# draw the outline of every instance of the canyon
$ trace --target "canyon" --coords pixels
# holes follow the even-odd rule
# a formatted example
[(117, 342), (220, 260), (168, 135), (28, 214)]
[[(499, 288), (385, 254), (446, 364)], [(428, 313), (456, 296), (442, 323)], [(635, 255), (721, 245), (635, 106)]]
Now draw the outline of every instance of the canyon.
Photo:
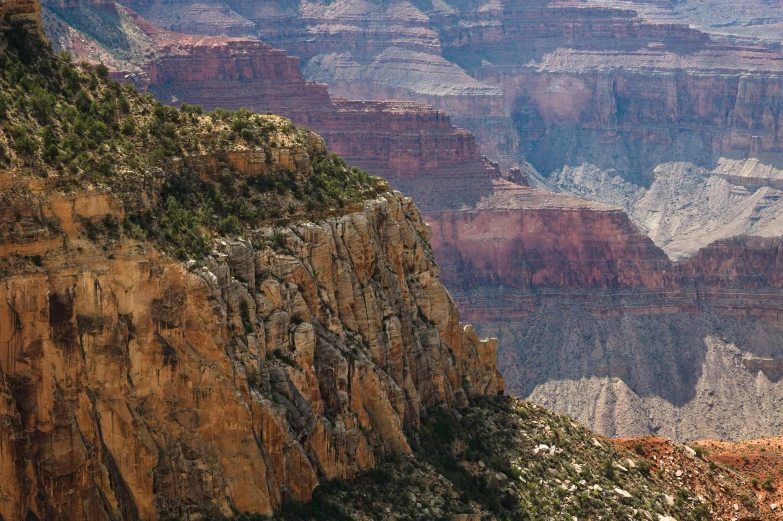
[[(109, 61), (109, 77), (135, 84), (147, 95), (108, 79), (105, 69), (73, 65), (67, 56), (13, 54), (15, 42), (0, 42), (10, 73), (0, 79), (11, 103), (1, 114), (15, 125), (0, 127), (0, 513), (1, 519), (220, 519), (243, 512), (286, 515), (309, 508), (382, 519), (452, 514), (465, 521), (521, 515), (568, 519), (574, 516), (775, 519), (774, 496), (751, 494), (750, 477), (687, 446), (655, 438), (617, 443), (587, 431), (571, 418), (609, 436), (654, 434), (680, 440), (770, 437), (781, 431), (783, 240), (777, 236), (776, 114), (750, 138), (734, 116), (695, 126), (678, 120), (666, 127), (657, 152), (667, 159), (683, 133), (707, 143), (715, 164), (680, 161), (621, 172), (586, 162), (546, 172), (534, 153), (547, 140), (530, 132), (503, 141), (502, 132), (523, 128), (512, 113), (490, 107), (510, 86), (487, 91), (468, 80), (417, 100), (341, 99), (327, 85), (307, 81), (287, 52), (257, 40), (236, 6), (147, 3), (133, 6), (158, 23), (180, 11), (177, 29), (211, 34), (189, 35), (160, 29), (123, 5), (51, 0), (41, 15), (56, 46), (72, 50), (76, 60)], [(480, 20), (479, 52), (509, 54), (493, 31), (496, 16), (512, 44), (521, 35), (549, 38), (577, 15), (568, 35), (593, 53), (596, 33), (615, 35), (614, 50), (660, 38), (691, 47), (701, 64), (715, 48), (705, 33), (681, 24), (642, 21), (632, 9), (543, 4), (442, 14), (438, 24)], [(51, 59), (44, 71), (57, 71), (52, 84), (58, 110), (30, 114), (11, 75), (29, 64)], [(424, 20), (389, 29), (387, 18), (369, 19), (379, 50), (405, 33), (419, 53), (463, 45), (423, 32)], [(611, 145), (612, 106), (591, 102), (578, 108), (577, 157), (583, 157), (591, 132)], [(97, 141), (67, 165), (69, 119), (82, 111), (85, 125), (110, 133), (113, 146)], [(658, 100), (615, 128), (617, 142), (651, 144), (650, 118), (658, 117)], [(574, 124), (568, 95), (550, 104), (549, 130)], [(41, 27), (34, 3), (0, 4)], [(421, 204), (338, 158), (334, 150), (419, 199)], [(476, 94), (473, 107), (451, 118), (443, 107)], [(286, 117), (220, 110), (207, 115), (195, 105), (282, 113)], [(494, 160), (483, 155), (487, 135), (500, 137)], [(571, 416), (554, 415), (536, 404), (499, 396), (508, 391)], [(649, 81), (619, 76), (616, 82), (634, 92)], [(713, 229), (698, 230), (699, 208), (709, 208)], [(254, 6), (256, 16), (272, 19), (278, 6)], [(405, 5), (389, 7), (409, 22), (418, 16)], [(291, 12), (276, 28), (300, 31)], [(36, 147), (62, 134), (61, 151)], [(775, 103), (775, 78), (760, 104)], [(31, 132), (33, 145), (25, 144), (19, 125)], [(341, 12), (358, 22), (364, 10)]]
[[(358, 477), (394, 454), (404, 457), (412, 452), (408, 437), (434, 410), (464, 408), (479, 395), (496, 396), (505, 389), (496, 365), (497, 343), (460, 322), (456, 307), (441, 281), (428, 239), (431, 232), (412, 200), (362, 172), (342, 167), (318, 136), (274, 115), (256, 116), (245, 124), (241, 112), (216, 130), (217, 121), (203, 114), (172, 109), (104, 77), (100, 69), (74, 66), (69, 59), (47, 53), (29, 54), (32, 34), (15, 25), (0, 28), (3, 64), (46, 86), (64, 112), (49, 112), (47, 122), (64, 130), (69, 114), (80, 113), (70, 98), (87, 98), (84, 126), (96, 125), (88, 108), (107, 96), (124, 102), (102, 105), (101, 121), (132, 118), (145, 132), (104, 126), (117, 144), (104, 177), (87, 162), (73, 161), (68, 169), (23, 143), (20, 134), (1, 130), (0, 216), (0, 515), (4, 519), (166, 519), (180, 515), (217, 518), (237, 512), (272, 513), (285, 501), (309, 499), (319, 482)], [(326, 208), (282, 222), (268, 219), (252, 230), (243, 227), (250, 214), (211, 225), (213, 207), (195, 227), (188, 206), (188, 183), (211, 190), (223, 204), (245, 204), (240, 198), (287, 200), (263, 183), (269, 176), (288, 180), (288, 205), (304, 207), (293, 194), (323, 179), (325, 164), (344, 176), (339, 206), (332, 195), (317, 192)], [(37, 134), (41, 123), (15, 103), (4, 106), (2, 117)], [(245, 137), (222, 142), (220, 151), (207, 148), (234, 121), (244, 122)], [(207, 254), (189, 260), (185, 231), (191, 239), (207, 239)], [(154, 148), (174, 134), (182, 144), (174, 160)], [(42, 80), (37, 68), (61, 71), (72, 83)], [(18, 100), (21, 88), (2, 77), (3, 99)], [(96, 147), (80, 153), (97, 161), (110, 150)], [(228, 180), (245, 183), (241, 193), (225, 185)], [(376, 189), (348, 196), (367, 182)], [(165, 120), (167, 135), (155, 133)]]
[[(722, 24), (700, 6), (680, 3), (598, 2), (585, 5), (575, 2), (504, 2), (503, 6), (393, 2), (384, 6), (346, 0), (327, 4), (291, 2), (260, 6), (237, 3), (199, 3), (193, 24), (188, 24), (189, 3), (139, 0), (124, 3), (161, 27), (213, 34), (230, 34), (251, 24), (257, 37), (300, 58), (305, 78), (326, 84), (332, 96), (358, 100), (403, 99), (423, 103), (448, 113), (455, 124), (474, 134), (483, 154), (498, 162), (501, 169), (521, 168), (536, 187), (589, 197), (625, 208), (637, 224), (674, 258), (690, 255), (713, 240), (743, 233), (774, 235), (774, 226), (756, 222), (753, 207), (770, 214), (780, 211), (775, 196), (747, 206), (746, 214), (719, 228), (703, 216), (715, 213), (714, 203), (701, 198), (675, 218), (691, 229), (712, 228), (696, 241), (682, 230), (649, 223), (649, 212), (635, 205), (658, 179), (676, 175), (681, 163), (704, 174), (698, 190), (708, 192), (716, 176), (726, 178), (735, 192), (773, 185), (781, 167), (781, 105), (783, 69), (779, 9), (754, 5), (735, 10), (721, 4)], [(596, 185), (601, 178), (619, 177), (628, 196), (622, 199)], [(664, 196), (645, 204), (666, 205)], [(737, 175), (751, 168), (759, 175)], [(751, 18), (749, 13), (759, 11), (765, 17)]]
[[(500, 360), (510, 391), (571, 415), (600, 433), (623, 436), (655, 433), (686, 441), (706, 437), (736, 439), (778, 434), (781, 426), (777, 412), (779, 354), (768, 346), (778, 345), (779, 289), (769, 281), (749, 286), (732, 282), (705, 289), (706, 267), (698, 277), (686, 270), (710, 251), (723, 261), (710, 264), (718, 272), (757, 251), (743, 241), (731, 249), (713, 241), (743, 235), (780, 236), (781, 83), (783, 62), (776, 39), (734, 39), (715, 33), (711, 26), (695, 28), (661, 15), (672, 6), (583, 6), (572, 3), (509, 4), (503, 9), (394, 3), (381, 6), (353, 2), (259, 5), (140, 2), (83, 7), (47, 4), (43, 12), (54, 41), (79, 56), (99, 61), (102, 38), (84, 22), (113, 12), (143, 36), (129, 39), (141, 50), (125, 53), (134, 59), (116, 63), (116, 73), (169, 103), (276, 112), (319, 132), (333, 150), (415, 198), (433, 229), (432, 246), (443, 267), (442, 276), (461, 309), (482, 333), (500, 338)], [(561, 329), (564, 317), (591, 337), (578, 338)], [(62, 37), (64, 25), (96, 44), (79, 46), (77, 37)], [(206, 36), (176, 34), (174, 29)]]

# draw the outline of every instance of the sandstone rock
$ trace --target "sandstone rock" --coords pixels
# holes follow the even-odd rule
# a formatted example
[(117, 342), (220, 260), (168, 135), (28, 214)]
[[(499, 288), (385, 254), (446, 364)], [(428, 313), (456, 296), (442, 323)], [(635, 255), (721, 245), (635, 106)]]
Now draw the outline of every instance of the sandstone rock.
[[(23, 519), (28, 511), (42, 519), (49, 508), (65, 509), (79, 519), (158, 518), (182, 511), (197, 515), (232, 511), (272, 512), (285, 494), (305, 500), (322, 479), (349, 478), (383, 460), (389, 453), (409, 453), (406, 434), (429, 408), (440, 404), (463, 405), (470, 394), (502, 392), (494, 354), (497, 344), (465, 333), (453, 304), (437, 278), (437, 267), (422, 234), (425, 229), (415, 205), (391, 193), (343, 216), (316, 223), (293, 224), (287, 231), (294, 255), (255, 250), (250, 242), (237, 239), (218, 240), (214, 253), (192, 272), (150, 249), (119, 244), (111, 257), (77, 236), (83, 215), (104, 215), (114, 202), (108, 194), (89, 195), (82, 205), (75, 196), (41, 193), (42, 200), (29, 199), (57, 218), (62, 233), (85, 250), (64, 250), (45, 236), (29, 245), (62, 260), (37, 270), (6, 275), (0, 287), (0, 489), (12, 501), (0, 501), (3, 519)], [(15, 247), (14, 237), (0, 247)], [(427, 308), (427, 320), (418, 311)]]

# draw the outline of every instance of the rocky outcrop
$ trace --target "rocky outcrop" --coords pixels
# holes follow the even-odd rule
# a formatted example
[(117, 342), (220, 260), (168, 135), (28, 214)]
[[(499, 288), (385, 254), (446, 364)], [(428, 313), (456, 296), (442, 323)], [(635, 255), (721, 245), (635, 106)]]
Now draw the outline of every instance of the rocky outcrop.
[[(409, 4), (373, 5), (342, 2), (338, 4), (301, 3), (290, 9), (284, 6), (226, 3), (245, 23), (251, 23), (262, 39), (301, 58), (306, 77), (311, 80), (328, 84), (332, 95), (348, 99), (373, 100), (403, 99), (433, 106), (452, 115), (458, 125), (468, 129), (478, 137), (483, 153), (498, 158), (509, 158), (509, 164), (519, 161), (519, 140), (513, 127), (509, 111), (498, 88), (475, 80), (460, 67), (443, 57), (438, 31), (431, 24), (426, 13)], [(167, 9), (158, 3), (144, 0), (123, 3), (165, 29), (177, 29), (186, 24), (208, 35), (222, 31), (219, 13), (215, 14), (212, 27), (199, 29), (201, 14), (191, 22), (183, 18), (187, 13)], [(233, 30), (234, 23), (226, 25), (225, 34)]]
[(503, 381), (496, 370), (496, 341), (479, 339), (473, 328), (460, 324), (456, 308), (442, 283), (427, 240), (431, 231), (410, 199), (390, 192), (339, 218), (259, 230), (253, 240), (221, 239), (202, 264), (185, 267), (156, 252), (150, 245), (126, 240), (103, 249), (84, 236), (86, 223), (110, 213), (122, 217), (122, 206), (108, 193), (61, 194), (7, 171), (2, 174), (5, 203), (0, 212), (3, 266), (0, 282), (0, 455), (0, 514), (4, 519), (47, 518), (66, 511), (71, 519), (156, 519), (181, 513), (246, 511), (269, 513), (285, 498), (307, 499), (320, 481), (348, 477), (375, 466), (389, 454), (410, 452), (406, 436), (434, 406), (465, 406), (469, 395), (502, 393)]
[(450, 175), (455, 176), (485, 178), (500, 173), (484, 167), (478, 146), (472, 134), (453, 125), (447, 113), (414, 102), (392, 101), (353, 101), (341, 99), (330, 99), (326, 85), (305, 81), (298, 67), (298, 60), (261, 42), (249, 40), (206, 38), (185, 48), (179, 43), (176, 50), (160, 49), (158, 58), (149, 64), (149, 90), (162, 100), (200, 105), (209, 110), (219, 107), (234, 110), (245, 107), (262, 112), (272, 112), (288, 117), (297, 124), (305, 125), (322, 135), (330, 148), (353, 163), (391, 179)]
[(39, 1), (35, 0), (4, 0), (0, 5), (0, 17), (5, 18), (6, 16), (12, 19), (23, 19), (28, 20), (33, 23), (37, 27), (40, 34), (44, 37), (44, 32), (41, 11), (41, 5)]

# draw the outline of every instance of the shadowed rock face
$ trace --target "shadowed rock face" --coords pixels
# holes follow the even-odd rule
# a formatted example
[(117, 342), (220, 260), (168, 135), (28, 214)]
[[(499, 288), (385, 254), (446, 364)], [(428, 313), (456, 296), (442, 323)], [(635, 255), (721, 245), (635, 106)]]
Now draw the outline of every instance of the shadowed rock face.
[(742, 237), (717, 241), (690, 258), (673, 264), (650, 240), (639, 233), (623, 213), (590, 206), (575, 199), (557, 209), (548, 208), (541, 197), (528, 197), (525, 211), (439, 212), (430, 215), (435, 249), (442, 254), (444, 273), (456, 275), (445, 282), (454, 285), (457, 304), (482, 333), (500, 338), (499, 365), (506, 378), (509, 391), (568, 414), (607, 435), (632, 436), (655, 433), (682, 440), (706, 438), (744, 439), (772, 435), (783, 426), (776, 404), (782, 394), (779, 365), (783, 355), (780, 325), (783, 320), (783, 292), (781, 288), (781, 238)]

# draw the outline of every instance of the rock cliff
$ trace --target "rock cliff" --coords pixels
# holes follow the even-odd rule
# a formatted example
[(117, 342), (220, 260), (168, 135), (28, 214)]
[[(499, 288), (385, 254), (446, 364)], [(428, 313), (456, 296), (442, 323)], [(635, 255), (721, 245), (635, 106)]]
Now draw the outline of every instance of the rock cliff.
[[(720, 4), (724, 18), (744, 22), (720, 26), (694, 3), (595, 2), (588, 6), (573, 2), (504, 2), (501, 6), (464, 4), (412, 5), (396, 2), (380, 5), (343, 2), (252, 6), (230, 1), (231, 16), (256, 27), (261, 38), (300, 57), (306, 78), (328, 84), (331, 94), (348, 98), (380, 100), (398, 98), (423, 102), (451, 115), (455, 123), (473, 132), (483, 153), (500, 162), (500, 167), (523, 166), (522, 156), (547, 179), (545, 185), (625, 207), (634, 222), (673, 258), (689, 255), (713, 240), (743, 233), (774, 235), (781, 209), (777, 198), (752, 193), (739, 205), (735, 196), (760, 186), (775, 186), (774, 174), (736, 176), (743, 170), (781, 170), (780, 103), (783, 68), (774, 12), (751, 3), (736, 11)], [(716, 179), (699, 184), (697, 191), (706, 195), (673, 207), (665, 196), (647, 189), (681, 170), (680, 164), (707, 177), (723, 177), (729, 184), (714, 195)], [(125, 1), (163, 27), (173, 28), (183, 23), (183, 15), (166, 2)], [(624, 180), (628, 198), (593, 190), (601, 177)], [(216, 6), (212, 15), (205, 6), (193, 23), (213, 22), (206, 33), (219, 32), (225, 16)], [(451, 208), (441, 197), (423, 205), (424, 210)], [(407, 181), (396, 184), (408, 191), (419, 188)], [(433, 191), (424, 179), (420, 194)], [(479, 191), (486, 197), (492, 192), (486, 186)], [(575, 168), (584, 174), (569, 177)], [(765, 12), (754, 19), (749, 12)], [(236, 25), (227, 24), (225, 34)]]
[[(0, 130), (0, 394), (0, 515), (4, 519), (159, 519), (182, 515), (218, 515), (241, 511), (269, 514), (286, 499), (306, 500), (321, 481), (353, 477), (392, 456), (411, 452), (407, 436), (435, 409), (465, 407), (470, 397), (503, 393), (503, 379), (496, 370), (496, 341), (480, 339), (471, 327), (462, 325), (427, 241), (431, 233), (411, 199), (385, 190), (383, 182), (328, 154), (322, 139), (275, 116), (259, 116), (246, 111), (210, 115), (167, 107), (105, 78), (104, 70), (75, 66), (64, 56), (55, 57), (44, 47), (31, 56), (25, 39), (0, 44), (4, 64), (38, 82), (62, 111), (28, 113), (18, 102), (4, 106), (1, 118), (14, 122), (13, 131)], [(66, 160), (82, 140), (71, 139), (65, 118), (75, 114), (85, 128), (103, 130), (116, 145), (79, 149), (77, 159)], [(0, 81), (4, 95), (13, 101), (22, 87), (4, 77)], [(65, 78), (38, 75), (38, 69), (60, 71)]]
[[(53, 252), (52, 244), (40, 240), (26, 246), (26, 253), (46, 256), (44, 267), (4, 277), (0, 292), (0, 343), (6, 434), (2, 516), (7, 519), (23, 518), (30, 511), (40, 518), (64, 510), (81, 519), (112, 519), (119, 514), (153, 520), (160, 513), (210, 509), (270, 512), (285, 497), (307, 499), (320, 480), (351, 477), (374, 466), (390, 453), (410, 451), (405, 434), (435, 404), (466, 405), (467, 395), (502, 392), (502, 380), (495, 369), (495, 341), (480, 341), (471, 328), (461, 326), (454, 304), (441, 284), (425, 238), (428, 232), (411, 200), (389, 195), (346, 217), (274, 230), (286, 242), (287, 254), (254, 249), (248, 241), (222, 240), (203, 268), (190, 271), (150, 250), (129, 245), (115, 250), (109, 259), (95, 260), (89, 250), (78, 253)], [(49, 214), (66, 230), (79, 230), (78, 220), (103, 215), (117, 205), (110, 197), (84, 196), (16, 204), (4, 212), (9, 220), (12, 212)], [(66, 233), (56, 243), (81, 244), (77, 236)], [(5, 251), (20, 251), (15, 243), (5, 243)]]
[[(773, 237), (779, 231), (781, 57), (776, 40), (718, 38), (712, 28), (695, 28), (660, 13), (680, 7), (541, 1), (478, 5), (385, 3), (365, 4), (345, 0), (328, 3), (251, 4), (230, 1), (221, 7), (190, 9), (191, 3), (133, 1), (126, 4), (167, 29), (183, 24), (205, 33), (232, 33), (251, 23), (261, 38), (302, 58), (304, 77), (327, 84), (331, 94), (362, 99), (402, 98), (431, 104), (433, 108), (403, 103), (327, 100), (323, 85), (307, 86), (320, 96), (304, 115), (268, 82), (275, 69), (250, 64), (271, 49), (222, 39), (200, 40), (213, 47), (188, 58), (188, 44), (173, 44), (154, 60), (162, 73), (150, 88), (175, 100), (236, 107), (243, 103), (263, 111), (265, 99), (285, 106), (294, 120), (322, 131), (329, 143), (356, 163), (388, 176), (393, 185), (416, 197), (434, 229), (433, 246), (464, 313), (507, 341), (501, 356), (513, 390), (573, 414), (605, 433), (640, 434), (666, 428), (665, 434), (685, 439), (701, 436), (746, 437), (777, 430), (777, 417), (747, 405), (755, 413), (744, 416), (739, 403), (769, 408), (752, 379), (757, 376), (776, 384), (777, 356), (764, 346), (779, 342), (765, 327), (779, 322), (780, 304), (772, 265), (752, 241), (716, 245), (691, 263), (673, 263), (718, 239), (748, 233)], [(609, 352), (638, 353), (642, 348), (640, 330), (672, 341), (651, 351), (681, 363), (682, 371), (660, 371), (652, 357), (617, 391), (606, 369), (618, 364)], [(727, 398), (717, 410), (743, 418), (734, 424), (706, 414), (706, 404), (694, 402), (697, 384), (740, 388), (736, 405)], [(573, 358), (594, 352), (576, 372), (551, 364), (556, 347), (573, 342)], [(589, 330), (614, 331), (596, 336), (600, 351), (557, 328), (570, 321)], [(502, 176), (497, 165), (481, 163), (476, 143), (507, 166), (527, 157), (521, 172)], [(304, 92), (287, 59), (278, 53), (280, 80), (294, 92)], [(525, 187), (527, 174), (534, 184), (603, 201), (611, 207)], [(701, 371), (707, 344), (722, 352), (709, 371)], [(591, 388), (570, 387), (581, 375), (598, 376)], [(444, 110), (476, 136), (476, 140), (448, 124)], [(723, 317), (738, 336), (720, 335)], [(223, 80), (220, 87), (200, 75), (202, 70)], [(601, 411), (601, 420), (591, 413), (585, 399)], [(629, 376), (633, 371), (623, 364), (616, 374)], [(541, 368), (534, 375), (525, 365)]]
[(456, 299), (461, 310), (482, 332), (500, 338), (499, 364), (511, 392), (567, 414), (607, 435), (632, 436), (654, 433), (677, 439), (745, 439), (776, 434), (783, 424), (776, 405), (781, 398), (780, 368), (783, 340), (779, 335), (783, 297), (780, 288), (780, 239), (750, 237), (727, 239), (704, 248), (691, 258), (674, 263), (646, 237), (639, 233), (622, 212), (575, 199), (567, 206), (549, 193), (528, 197), (525, 211), (497, 210), (482, 212), (438, 212), (428, 215), (433, 229), (433, 245), (441, 255), (448, 284), (454, 284)]
[[(586, 147), (578, 143), (589, 137), (598, 142), (614, 142), (619, 154), (623, 144), (633, 143), (644, 152), (640, 164), (622, 165), (639, 159), (630, 153), (602, 158), (616, 168), (631, 166), (637, 176), (646, 174), (660, 157), (671, 156), (683, 134), (699, 145), (705, 162), (712, 151), (740, 151), (754, 155), (767, 150), (781, 150), (778, 117), (781, 72), (779, 42), (769, 30), (775, 22), (774, 14), (743, 23), (755, 25), (766, 39), (753, 39), (753, 29), (744, 30), (743, 38), (726, 38), (725, 33), (740, 29), (700, 25), (700, 31), (688, 25), (700, 7), (626, 2), (597, 2), (588, 6), (574, 2), (542, 1), (465, 4), (453, 3), (412, 5), (402, 2), (378, 5), (346, 1), (334, 3), (295, 2), (284, 5), (251, 5), (228, 1), (233, 15), (257, 28), (261, 38), (302, 58), (307, 78), (328, 84), (333, 95), (357, 99), (408, 99), (432, 105), (453, 115), (456, 122), (475, 133), (484, 151), (507, 166), (519, 161), (523, 152), (542, 170), (549, 171), (585, 158)], [(182, 15), (160, 2), (129, 0), (125, 3), (164, 28), (181, 27)], [(233, 28), (216, 6), (208, 33)], [(572, 127), (591, 131), (575, 142), (567, 131)], [(211, 16), (199, 10), (192, 27)]]

